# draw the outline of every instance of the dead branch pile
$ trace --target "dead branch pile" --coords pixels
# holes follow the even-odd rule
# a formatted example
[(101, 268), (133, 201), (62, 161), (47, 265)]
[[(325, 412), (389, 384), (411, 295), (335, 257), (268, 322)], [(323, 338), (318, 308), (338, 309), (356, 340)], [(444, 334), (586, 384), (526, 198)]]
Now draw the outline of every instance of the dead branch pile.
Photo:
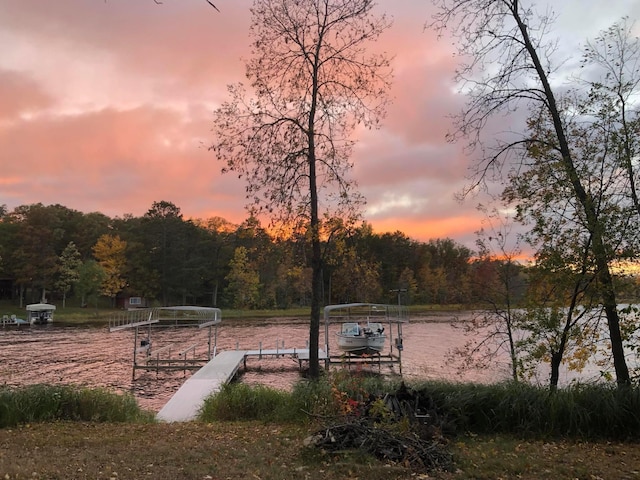
[[(369, 400), (368, 405), (361, 409), (359, 415), (351, 415), (324, 427), (308, 439), (307, 444), (332, 452), (356, 449), (370, 454), (381, 460), (400, 464), (417, 471), (449, 470), (452, 466), (452, 455), (448, 450), (437, 419), (434, 415), (425, 412), (416, 393), (406, 388), (404, 384), (393, 394), (388, 394), (381, 398)], [(379, 409), (371, 405), (382, 399), (389, 414), (381, 418)]]
[(451, 467), (452, 457), (443, 444), (438, 440), (426, 441), (413, 432), (400, 433), (388, 428), (373, 424), (365, 418), (359, 418), (346, 423), (329, 426), (322, 432), (318, 432), (314, 437), (313, 444), (328, 451), (339, 451), (353, 449), (358, 449), (371, 454), (379, 459), (404, 465), (415, 471), (447, 470)]

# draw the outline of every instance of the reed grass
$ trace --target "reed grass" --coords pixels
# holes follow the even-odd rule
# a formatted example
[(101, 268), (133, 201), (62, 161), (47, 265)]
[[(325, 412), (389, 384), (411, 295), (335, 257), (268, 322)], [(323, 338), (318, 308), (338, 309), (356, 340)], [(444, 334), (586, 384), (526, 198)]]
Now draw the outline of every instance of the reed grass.
[(336, 417), (344, 413), (345, 402), (351, 399), (361, 403), (374, 396), (380, 396), (396, 387), (396, 382), (385, 381), (381, 376), (370, 376), (339, 371), (323, 377), (317, 381), (302, 380), (296, 383), (291, 392), (287, 392), (260, 385), (254, 386), (238, 383), (225, 384), (220, 392), (206, 399), (200, 412), (199, 419), (206, 422), (216, 421), (261, 420), (271, 422), (283, 422), (304, 423), (316, 418)]
[(414, 386), (424, 396), (428, 396), (436, 407), (439, 416), (446, 419), (448, 426), (457, 433), (473, 432), (479, 434), (514, 434), (527, 437), (551, 437), (589, 439), (635, 440), (640, 439), (640, 391), (637, 387), (623, 388), (602, 384), (578, 384), (552, 392), (546, 389), (519, 383), (506, 383), (491, 385), (465, 384), (453, 384), (441, 382), (429, 382)]
[[(610, 385), (576, 385), (553, 392), (543, 388), (512, 382), (491, 385), (438, 382), (417, 382), (410, 387), (423, 404), (430, 404), (431, 414), (436, 416), (444, 433), (454, 436), (470, 433), (479, 434), (508, 434), (526, 438), (571, 438), (589, 440), (640, 440), (640, 388), (620, 389)], [(207, 400), (200, 419), (206, 422), (218, 420), (260, 420), (278, 422), (305, 422), (312, 418), (324, 418), (339, 416), (349, 402), (366, 402), (397, 390), (398, 382), (375, 377), (339, 373), (326, 376), (315, 382), (301, 380), (290, 393), (278, 391), (264, 386), (252, 387), (242, 384), (229, 384), (219, 393)]]
[(291, 395), (286, 392), (261, 385), (254, 386), (238, 383), (224, 384), (220, 392), (206, 399), (199, 413), (199, 418), (204, 421), (213, 421), (262, 420), (268, 422), (277, 421), (290, 416), (286, 408)]
[(61, 420), (103, 422), (148, 422), (153, 421), (154, 417), (153, 413), (141, 410), (133, 396), (117, 394), (103, 389), (93, 389), (62, 385), (48, 385), (40, 384), (16, 388), (6, 387), (0, 387), (0, 428), (12, 427), (17, 425), (38, 422), (48, 422)]
[[(640, 387), (618, 388), (612, 385), (591, 385), (578, 384), (552, 392), (542, 388), (518, 383), (505, 383), (489, 385), (451, 383), (430, 381), (414, 383), (409, 387), (439, 420), (444, 433), (454, 436), (470, 433), (485, 435), (508, 434), (531, 438), (572, 438), (586, 440), (640, 441)], [(335, 372), (316, 381), (300, 380), (289, 393), (263, 385), (253, 386), (235, 382), (225, 385), (219, 393), (205, 400), (199, 419), (205, 422), (243, 420), (303, 424), (318, 418), (336, 417), (345, 412), (345, 405), (374, 400), (398, 389), (398, 380), (386, 380), (381, 377)], [(114, 393), (104, 389), (61, 385), (32, 385), (17, 388), (0, 386), (0, 429), (33, 422), (70, 421), (117, 422), (153, 422), (153, 413), (141, 410), (133, 395)]]

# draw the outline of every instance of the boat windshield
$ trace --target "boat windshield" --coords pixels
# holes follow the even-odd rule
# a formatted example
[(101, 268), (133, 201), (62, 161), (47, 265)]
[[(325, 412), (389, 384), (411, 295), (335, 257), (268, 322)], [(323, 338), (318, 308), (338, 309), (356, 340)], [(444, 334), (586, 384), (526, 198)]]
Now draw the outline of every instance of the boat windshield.
[(342, 333), (346, 335), (359, 335), (360, 333), (360, 329), (358, 324), (356, 323), (346, 323), (342, 325)]

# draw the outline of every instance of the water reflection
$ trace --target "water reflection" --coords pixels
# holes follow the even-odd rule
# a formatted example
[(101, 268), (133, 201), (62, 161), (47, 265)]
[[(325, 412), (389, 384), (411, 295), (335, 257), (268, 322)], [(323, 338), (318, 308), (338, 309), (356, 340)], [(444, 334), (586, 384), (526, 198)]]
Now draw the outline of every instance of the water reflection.
[[(158, 372), (137, 370), (134, 381), (132, 364), (134, 343), (134, 331), (126, 330), (109, 333), (106, 328), (88, 328), (66, 327), (55, 324), (41, 327), (0, 328), (0, 382), (9, 385), (24, 385), (37, 383), (72, 384), (94, 387), (103, 387), (120, 392), (131, 392), (143, 408), (159, 411), (189, 375), (190, 371)], [(461, 346), (466, 341), (462, 331), (451, 326), (452, 316), (412, 318), (403, 328), (404, 348), (402, 355), (402, 373), (405, 378), (457, 380), (485, 382), (499, 381), (510, 377), (506, 358), (497, 360), (491, 368), (458, 375), (456, 366), (446, 355), (452, 348)], [(218, 351), (234, 349), (257, 349), (261, 343), (263, 349), (305, 347), (308, 336), (308, 326), (304, 321), (292, 322), (284, 320), (256, 324), (239, 323), (232, 321), (224, 321), (218, 329), (217, 344)], [(242, 374), (242, 381), (251, 384), (265, 384), (284, 389), (290, 388), (299, 377), (297, 361), (287, 357), (267, 360), (247, 359), (247, 371)], [(208, 329), (183, 328), (153, 328), (151, 332), (154, 350), (170, 344), (177, 352), (197, 342), (196, 358), (204, 358), (207, 352)], [(336, 349), (331, 331), (329, 336), (332, 352)], [(324, 332), (319, 340), (324, 343)], [(140, 334), (147, 333), (141, 329)]]

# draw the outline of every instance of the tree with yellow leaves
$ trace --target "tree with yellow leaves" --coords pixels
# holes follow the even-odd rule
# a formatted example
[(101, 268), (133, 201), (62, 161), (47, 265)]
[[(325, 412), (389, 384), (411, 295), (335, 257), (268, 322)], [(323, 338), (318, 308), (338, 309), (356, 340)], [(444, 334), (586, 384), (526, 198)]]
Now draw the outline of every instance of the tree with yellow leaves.
[(99, 264), (103, 268), (105, 275), (101, 289), (102, 294), (111, 298), (114, 303), (116, 295), (128, 284), (124, 276), (126, 268), (126, 259), (125, 254), (127, 243), (117, 235), (103, 234), (98, 240), (92, 249), (94, 256)]

